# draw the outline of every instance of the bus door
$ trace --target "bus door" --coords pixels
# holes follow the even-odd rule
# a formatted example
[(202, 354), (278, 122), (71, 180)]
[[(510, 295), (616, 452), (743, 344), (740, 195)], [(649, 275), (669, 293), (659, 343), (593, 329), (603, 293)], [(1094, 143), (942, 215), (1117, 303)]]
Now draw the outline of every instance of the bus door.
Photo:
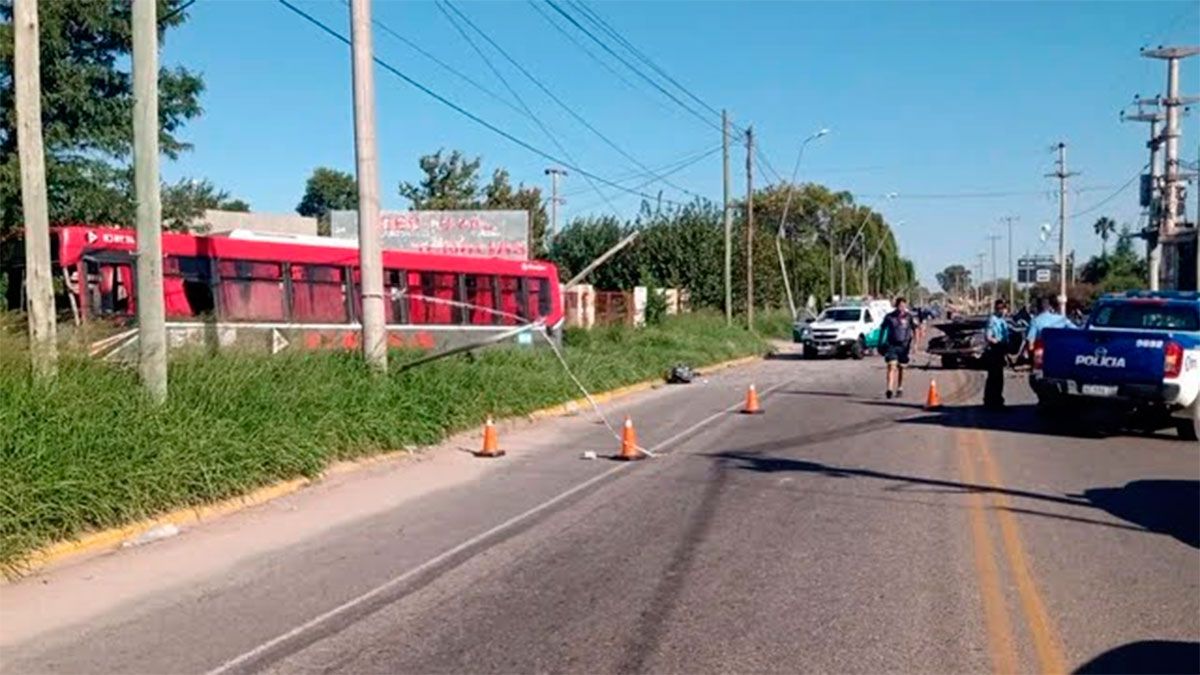
[(135, 310), (134, 295), (134, 276), (133, 257), (128, 253), (109, 251), (86, 253), (83, 257), (83, 264), (86, 271), (87, 285), (82, 304), (85, 309), (85, 316), (132, 316)]

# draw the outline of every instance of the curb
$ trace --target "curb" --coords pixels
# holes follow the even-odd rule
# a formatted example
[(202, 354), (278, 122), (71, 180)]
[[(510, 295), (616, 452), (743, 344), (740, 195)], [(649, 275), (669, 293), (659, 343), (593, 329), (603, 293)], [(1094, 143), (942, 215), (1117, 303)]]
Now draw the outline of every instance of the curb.
[[(292, 479), (265, 486), (245, 494), (202, 506), (181, 508), (155, 517), (141, 520), (122, 526), (85, 534), (77, 539), (55, 543), (32, 552), (18, 566), (20, 574), (4, 571), (0, 586), (65, 560), (119, 548), (124, 542), (155, 528), (167, 525), (181, 527), (230, 515), (295, 493), (330, 476), (350, 473), (399, 457), (414, 454), (411, 449), (382, 453), (355, 460), (330, 463), (317, 477)], [(576, 414), (590, 406), (587, 398), (582, 398), (530, 412), (521, 416), (531, 421)], [(591, 399), (599, 404), (662, 386), (661, 377), (594, 394)], [(702, 373), (707, 374), (756, 362), (765, 358), (759, 354), (717, 363), (702, 369)]]

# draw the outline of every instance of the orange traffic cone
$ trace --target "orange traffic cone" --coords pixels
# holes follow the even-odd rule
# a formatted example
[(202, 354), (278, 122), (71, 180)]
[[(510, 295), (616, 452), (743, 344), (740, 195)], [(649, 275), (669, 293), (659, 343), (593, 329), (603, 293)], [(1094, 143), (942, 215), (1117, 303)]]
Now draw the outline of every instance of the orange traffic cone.
[(751, 383), (747, 391), (745, 404), (742, 413), (745, 414), (762, 414), (765, 412), (760, 406), (758, 396), (756, 390), (755, 385)]
[(930, 410), (937, 409), (942, 406), (936, 383), (936, 380), (931, 380), (929, 386), (925, 408), (925, 409)]
[(490, 458), (503, 456), (506, 452), (499, 448), (497, 431), (490, 415), (486, 421), (484, 429), (483, 445), (481, 450), (474, 454), (478, 457), (485, 457)]
[(642, 460), (645, 456), (638, 446), (636, 434), (631, 418), (627, 416), (624, 423), (622, 432), (620, 452), (616, 459), (624, 461)]

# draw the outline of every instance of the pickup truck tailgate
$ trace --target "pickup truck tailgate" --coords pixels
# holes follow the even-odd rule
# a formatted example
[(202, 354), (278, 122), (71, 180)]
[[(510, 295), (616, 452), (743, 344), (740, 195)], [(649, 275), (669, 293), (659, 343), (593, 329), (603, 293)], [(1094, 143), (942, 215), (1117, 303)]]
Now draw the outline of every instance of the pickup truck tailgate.
[(1069, 379), (1081, 383), (1097, 383), (1109, 385), (1137, 384), (1152, 385), (1161, 384), (1164, 373), (1164, 340), (1161, 333), (1123, 330), (1081, 330), (1057, 329), (1045, 329), (1041, 334), (1044, 351), (1043, 371), (1046, 378)]

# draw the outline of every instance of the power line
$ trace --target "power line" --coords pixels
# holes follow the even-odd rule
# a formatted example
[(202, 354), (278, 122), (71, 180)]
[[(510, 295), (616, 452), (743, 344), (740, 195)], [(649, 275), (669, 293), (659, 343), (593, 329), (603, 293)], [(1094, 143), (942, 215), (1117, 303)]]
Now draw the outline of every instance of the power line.
[[(460, 71), (426, 50), (413, 41), (400, 34), (378, 19), (374, 19), (373, 24), (381, 30), (436, 64), (448, 72), (471, 85), (498, 102), (521, 115), (528, 117), (528, 113), (505, 98), (468, 75)], [(343, 0), (343, 4), (349, 7), (349, 0)]]
[(1072, 213), (1070, 217), (1073, 218), (1091, 213), (1097, 210), (1118, 196), (1131, 186), (1136, 181), (1139, 179), (1145, 169), (1149, 167), (1148, 164), (1144, 166), (1125, 183), (1116, 189), (1114, 192), (1098, 202), (1085, 209)]
[[(628, 189), (614, 182), (579, 167), (535, 146), (487, 121), (446, 98), (378, 57), (373, 55), (374, 62), (393, 75), (475, 123), (521, 147), (543, 158), (594, 179), (604, 185), (651, 200), (659, 199), (658, 197)], [(346, 37), (318, 19), (300, 9), (287, 0), (276, 0), (283, 6), (334, 38), (349, 46), (352, 42)], [(685, 203), (672, 200), (662, 200), (679, 206)]]
[[(452, 26), (467, 43), (508, 91), (555, 147), (574, 163), (574, 158), (542, 120), (534, 114), (532, 110), (524, 100), (482, 50), (462, 28), (446, 9), (447, 6), (456, 13), (462, 16), (450, 3), (435, 3), (438, 9)], [(619, 215), (619, 210), (588, 176), (583, 178), (594, 191)], [(468, 21), (468, 25), (475, 26)]]
[(580, 0), (567, 0), (597, 26), (613, 38), (637, 58), (686, 95), (719, 118), (722, 112), (699, 97), (660, 67), (643, 52), (635, 47), (631, 42), (624, 37), (595, 11), (586, 5)]
[[(988, 191), (949, 193), (900, 193), (893, 196), (897, 199), (935, 200), (948, 199), (976, 199), (999, 198), (1051, 194), (1049, 190), (1026, 190), (1022, 191)], [(1114, 185), (1101, 185), (1072, 189), (1071, 192), (1078, 194), (1086, 192), (1092, 192), (1113, 189)], [(861, 195), (870, 198), (882, 198), (888, 195)]]
[[(721, 149), (720, 145), (700, 151), (689, 153), (677, 159), (663, 165), (649, 172), (645, 171), (634, 171), (614, 176), (612, 180), (622, 183), (638, 180), (655, 174), (664, 175), (671, 175), (677, 172), (682, 164), (689, 166), (700, 158), (708, 157)], [(587, 190), (576, 189), (563, 192), (563, 196), (569, 196), (581, 194)]]
[[(722, 150), (722, 146), (718, 146), (701, 155), (697, 156), (667, 172), (661, 175), (671, 175), (689, 167), (713, 155)], [(638, 190), (654, 183), (656, 179), (651, 180), (635, 186), (631, 189)], [(596, 204), (578, 208), (579, 211), (587, 210), (596, 206)]]
[(632, 89), (636, 90), (640, 89), (606, 61), (595, 55), (587, 46), (559, 24), (553, 17), (540, 7), (538, 0), (528, 0), (528, 4), (547, 22), (561, 34), (593, 60)]
[[(460, 10), (447, 0), (443, 3), (493, 47), (512, 65), (552, 100), (577, 121), (611, 148), (643, 170), (649, 171), (648, 167), (613, 141), (551, 91), (543, 82), (522, 65), (472, 21)], [(665, 184), (677, 190), (696, 197), (701, 195), (664, 180)]]
[(552, 0), (545, 0), (550, 7), (583, 33), (604, 50), (657, 90), (669, 98), (686, 111), (710, 127), (718, 131), (723, 131), (719, 124), (706, 117), (684, 102), (612, 49), (609, 45), (595, 35), (592, 31), (585, 27), (575, 18), (568, 13)]

